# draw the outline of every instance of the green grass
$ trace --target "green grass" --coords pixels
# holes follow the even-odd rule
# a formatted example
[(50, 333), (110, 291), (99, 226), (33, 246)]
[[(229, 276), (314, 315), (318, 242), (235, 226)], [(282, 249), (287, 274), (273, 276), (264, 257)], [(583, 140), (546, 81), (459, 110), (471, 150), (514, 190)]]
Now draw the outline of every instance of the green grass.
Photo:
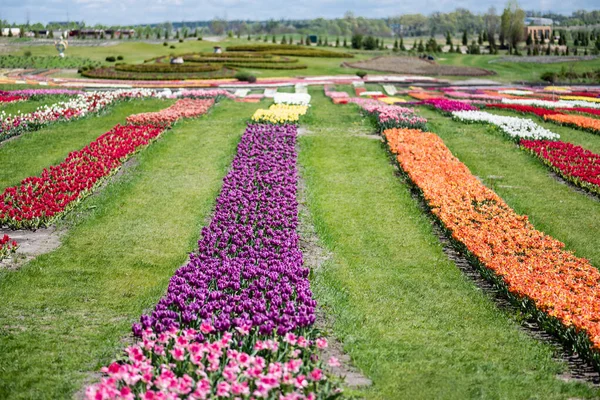
[[(356, 107), (330, 104), (319, 89), (311, 90), (313, 107), (306, 123), (311, 132), (299, 138), (301, 171), (307, 185), (308, 204), (317, 232), (326, 248), (334, 254), (315, 275), (312, 286), (318, 301), (335, 319), (333, 333), (342, 340), (355, 365), (374, 381), (373, 387), (354, 393), (368, 399), (456, 399), (475, 398), (498, 399), (548, 399), (583, 398), (598, 396), (598, 392), (582, 384), (561, 382), (556, 376), (565, 367), (551, 359), (553, 349), (522, 332), (512, 318), (504, 313), (465, 277), (446, 257), (428, 219), (420, 209), (404, 183), (397, 177), (384, 147), (379, 141), (355, 135), (372, 133), (373, 128), (360, 118)], [(466, 147), (475, 152), (480, 148), (471, 140)]]
[(200, 231), (210, 214), (223, 177), (243, 131), (246, 119), (258, 105), (228, 102), (218, 104), (207, 116), (181, 123), (136, 157), (138, 162), (96, 196), (87, 199), (79, 208), (80, 217), (74, 218), (72, 227), (58, 250), (37, 258), (17, 271), (3, 271), (0, 276), (0, 398), (47, 399), (70, 398), (95, 371), (115, 357), (126, 343), (122, 339), (129, 337), (131, 324), (145, 311), (152, 307), (163, 293), (174, 270), (186, 261), (188, 252), (195, 248)]
[[(597, 239), (600, 235), (600, 226), (597, 222), (600, 215), (600, 204), (598, 200), (576, 191), (570, 186), (556, 180), (551, 176), (547, 167), (534, 157), (518, 148), (515, 144), (483, 124), (465, 124), (440, 115), (435, 111), (420, 107), (419, 113), (427, 118), (430, 131), (437, 133), (444, 141), (454, 155), (467, 165), (473, 174), (481, 178), (483, 182), (494, 190), (518, 213), (527, 215), (536, 228), (565, 243), (567, 248), (574, 251), (576, 255), (589, 259), (595, 267), (600, 267), (600, 248), (597, 244)], [(577, 143), (592, 150), (599, 140), (593, 134), (574, 130), (569, 131), (553, 129), (563, 135), (563, 140), (570, 141), (576, 137), (582, 140)]]
[[(559, 72), (563, 67), (568, 69), (573, 66), (573, 72), (590, 72), (600, 68), (600, 58), (588, 61), (567, 62), (547, 64), (503, 62), (489, 62), (503, 57), (506, 55), (472, 55), (450, 54), (445, 53), (439, 55), (438, 62), (442, 64), (462, 66), (471, 66), (495, 71), (497, 75), (482, 78), (508, 82), (536, 82), (541, 83), (540, 75), (545, 72)], [(465, 79), (464, 77), (459, 79)]]
[(79, 150), (84, 147), (119, 123), (125, 123), (126, 117), (132, 114), (149, 111), (156, 111), (167, 107), (173, 102), (155, 99), (147, 99), (143, 100), (134, 100), (122, 102), (110, 107), (100, 116), (93, 116), (70, 122), (60, 122), (37, 131), (27, 133), (0, 144), (0, 190), (4, 190), (8, 186), (15, 185), (25, 178), (31, 176), (39, 175), (43, 169), (62, 162), (71, 151)]

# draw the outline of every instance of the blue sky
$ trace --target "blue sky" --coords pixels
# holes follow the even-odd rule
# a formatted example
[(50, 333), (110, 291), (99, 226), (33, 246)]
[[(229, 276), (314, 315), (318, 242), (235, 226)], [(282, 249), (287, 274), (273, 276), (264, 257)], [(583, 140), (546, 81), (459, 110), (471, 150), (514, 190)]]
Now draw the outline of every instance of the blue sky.
[[(0, 0), (0, 18), (24, 24), (28, 14), (31, 22), (63, 21), (67, 19), (67, 12), (70, 20), (82, 20), (89, 24), (101, 23), (106, 24), (134, 24), (171, 21), (209, 20), (217, 16), (229, 19), (250, 19), (259, 20), (289, 18), (299, 19), (320, 17), (329, 18), (341, 17), (347, 11), (352, 11), (356, 16), (373, 17), (386, 17), (400, 14), (417, 13), (429, 14), (434, 11), (451, 11), (458, 7), (467, 8), (474, 12), (483, 12), (493, 4), (500, 10), (505, 3), (491, 0), (424, 0), (417, 2), (404, 2), (396, 0), (296, 0), (278, 4), (282, 7), (274, 7), (273, 0), (153, 0), (147, 1), (133, 0)], [(521, 0), (520, 5), (527, 10), (532, 9), (570, 14), (573, 10), (584, 9), (591, 10), (599, 8), (598, 0)]]

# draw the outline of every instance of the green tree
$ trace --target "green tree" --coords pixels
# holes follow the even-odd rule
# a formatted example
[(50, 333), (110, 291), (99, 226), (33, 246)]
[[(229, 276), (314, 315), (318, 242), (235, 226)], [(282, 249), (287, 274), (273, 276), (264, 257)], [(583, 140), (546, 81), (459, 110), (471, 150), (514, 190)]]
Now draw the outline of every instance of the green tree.
[(451, 31), (447, 31), (446, 36), (446, 45), (452, 45), (452, 38), (450, 32)]
[(354, 34), (351, 39), (351, 45), (353, 49), (361, 49), (363, 46), (363, 37), (362, 35), (357, 33), (358, 34)]
[(510, 55), (513, 51), (518, 52), (518, 47), (519, 42), (523, 41), (524, 31), (524, 23), (525, 13), (519, 6), (516, 0), (509, 0), (505, 9), (501, 17), (501, 32), (504, 39), (508, 42), (509, 50)]
[(468, 37), (466, 29), (463, 33), (462, 42), (463, 45), (466, 46), (468, 45)]

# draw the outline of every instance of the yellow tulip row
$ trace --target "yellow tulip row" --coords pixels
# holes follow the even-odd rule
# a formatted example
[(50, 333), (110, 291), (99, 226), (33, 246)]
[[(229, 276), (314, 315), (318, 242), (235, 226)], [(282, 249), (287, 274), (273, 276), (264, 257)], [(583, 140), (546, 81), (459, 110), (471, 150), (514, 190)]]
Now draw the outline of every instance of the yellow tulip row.
[(308, 110), (308, 106), (291, 105), (281, 104), (273, 104), (267, 109), (259, 109), (253, 114), (252, 119), (253, 122), (269, 123), (275, 124), (298, 123), (299, 117), (305, 115)]

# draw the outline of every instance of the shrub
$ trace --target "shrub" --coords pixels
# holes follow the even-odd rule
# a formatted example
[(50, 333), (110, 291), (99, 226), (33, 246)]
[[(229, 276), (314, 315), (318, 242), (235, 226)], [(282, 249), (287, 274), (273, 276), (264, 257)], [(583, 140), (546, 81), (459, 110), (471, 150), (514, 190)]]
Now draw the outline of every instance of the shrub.
[(117, 60), (120, 60), (118, 61), (124, 60), (124, 57), (122, 55), (118, 55), (120, 56), (117, 56)]
[(352, 36), (351, 41), (351, 47), (355, 49), (361, 49), (363, 45), (363, 36), (360, 34), (356, 34)]
[(372, 36), (368, 36), (364, 39), (363, 44), (363, 46), (365, 50), (374, 50), (378, 48), (378, 43), (374, 37)]
[(175, 45), (171, 45), (170, 47), (171, 49), (175, 49), (177, 47)]
[(256, 77), (253, 75), (249, 73), (244, 71), (241, 71), (235, 74), (235, 78), (239, 80), (240, 81), (252, 83), (256, 82)]
[(179, 41), (179, 43), (183, 43), (184, 41), (184, 39), (180, 38)]
[(26, 50), (24, 53), (25, 58), (26, 57), (30, 57), (32, 56), (32, 52), (30, 50)]
[(552, 83), (556, 82), (557, 78), (557, 74), (554, 72), (548, 71), (543, 73), (542, 73), (540, 77), (541, 79), (542, 80), (546, 82)]
[(360, 77), (362, 80), (368, 73), (366, 71), (360, 70), (356, 72), (356, 75)]
[(197, 39), (198, 41), (202, 41), (204, 39), (202, 37), (198, 37)]
[(163, 46), (168, 46), (168, 43), (167, 42), (163, 42)]
[(108, 62), (115, 62), (116, 60), (117, 59), (113, 56), (109, 56), (104, 59)]

